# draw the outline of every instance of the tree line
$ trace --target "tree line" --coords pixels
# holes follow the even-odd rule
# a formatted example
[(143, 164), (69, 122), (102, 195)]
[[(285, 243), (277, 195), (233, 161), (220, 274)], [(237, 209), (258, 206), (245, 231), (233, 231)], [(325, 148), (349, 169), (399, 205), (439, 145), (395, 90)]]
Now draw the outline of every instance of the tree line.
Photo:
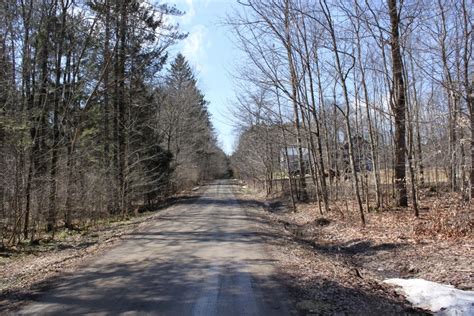
[(119, 215), (124, 216), (144, 205), (152, 205), (179, 191), (227, 171), (225, 154), (218, 148), (205, 98), (188, 63), (180, 53), (167, 68), (170, 47), (187, 36), (170, 22), (172, 17), (184, 14), (172, 6), (135, 0), (99, 0), (83, 1), (61, 0), (19, 0), (1, 2), (0, 7), (0, 165), (0, 231), (2, 244), (12, 245), (24, 240), (34, 241), (47, 231), (53, 234), (58, 227), (74, 228), (91, 220)]
[[(438, 0), (428, 1), (388, 0), (384, 1), (298, 0), (241, 0), (236, 10), (227, 16), (227, 24), (235, 34), (238, 45), (249, 61), (234, 74), (240, 88), (233, 110), (241, 134), (232, 161), (237, 174), (266, 188), (268, 195), (278, 189), (274, 186), (282, 182), (282, 188), (288, 190), (293, 203), (313, 198), (318, 201), (321, 213), (329, 210), (332, 202), (352, 200), (363, 224), (366, 211), (392, 206), (407, 207), (410, 203), (417, 217), (419, 191), (426, 187), (433, 191), (446, 190), (457, 193), (468, 202), (474, 197), (474, 136), (473, 6), (469, 1)], [(293, 161), (297, 163), (297, 170), (290, 165)]]

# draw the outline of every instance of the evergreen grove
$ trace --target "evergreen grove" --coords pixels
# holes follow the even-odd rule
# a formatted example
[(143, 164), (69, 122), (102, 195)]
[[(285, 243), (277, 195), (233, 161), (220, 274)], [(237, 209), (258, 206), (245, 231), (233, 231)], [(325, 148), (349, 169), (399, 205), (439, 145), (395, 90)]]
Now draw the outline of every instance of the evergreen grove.
[(53, 234), (57, 227), (73, 228), (91, 220), (119, 215), (126, 216), (129, 212), (158, 203), (173, 194), (207, 179), (223, 175), (227, 170), (226, 156), (217, 146), (205, 98), (187, 61), (180, 53), (167, 67), (170, 46), (186, 37), (175, 25), (168, 23), (170, 17), (183, 14), (173, 7), (134, 0), (95, 0), (91, 1), (46, 0), (42, 1), (3, 1), (0, 5), (1, 26), (0, 41), (0, 194), (0, 225), (1, 243), (15, 244), (23, 240), (34, 240), (46, 231)]

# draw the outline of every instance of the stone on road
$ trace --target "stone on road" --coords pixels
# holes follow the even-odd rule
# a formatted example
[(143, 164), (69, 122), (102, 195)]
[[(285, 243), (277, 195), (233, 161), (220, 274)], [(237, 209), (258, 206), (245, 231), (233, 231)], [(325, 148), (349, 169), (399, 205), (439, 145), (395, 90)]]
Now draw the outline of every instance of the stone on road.
[(237, 186), (222, 180), (207, 186), (202, 196), (179, 204), (164, 211), (139, 231), (126, 235), (118, 245), (75, 272), (60, 278), (51, 289), (38, 296), (37, 300), (24, 307), (19, 313), (59, 315), (82, 314), (113, 315), (117, 314), (188, 315), (287, 315), (292, 313), (287, 293), (283, 287), (275, 281), (273, 261), (266, 252), (253, 222), (234, 195)]

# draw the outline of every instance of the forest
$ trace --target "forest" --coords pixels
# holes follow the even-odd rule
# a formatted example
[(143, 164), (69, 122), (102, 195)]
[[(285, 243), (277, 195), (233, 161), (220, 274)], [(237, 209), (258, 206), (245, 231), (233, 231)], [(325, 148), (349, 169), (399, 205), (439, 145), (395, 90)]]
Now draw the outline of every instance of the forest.
[(455, 213), (472, 210), (474, 194), (474, 129), (473, 6), (469, 1), (438, 0), (434, 1), (331, 1), (256, 0), (239, 2), (242, 8), (227, 16), (226, 21), (247, 61), (234, 75), (239, 88), (238, 97), (232, 108), (241, 135), (231, 160), (237, 175), (269, 196), (283, 192), (288, 196), (290, 208), (297, 209), (300, 202), (317, 201), (320, 214), (326, 214), (332, 210), (348, 210), (358, 215), (361, 224), (366, 224), (366, 213), (394, 209), (407, 209), (416, 217), (428, 207), (424, 197), (434, 197), (438, 201), (448, 200)]
[(276, 315), (474, 315), (474, 55), (474, 8), (472, 0), (0, 0), (0, 314), (18, 314)]
[(187, 36), (173, 22), (173, 18), (183, 14), (177, 7), (134, 0), (128, 1), (95, 0), (89, 1), (56, 0), (1, 1), (0, 8), (0, 185), (0, 246), (12, 246), (24, 241), (32, 243), (44, 237), (53, 238), (56, 229), (74, 229), (97, 220), (125, 216), (161, 202), (171, 195), (227, 172), (227, 162), (224, 152), (219, 148), (207, 108), (208, 103), (187, 60), (180, 53), (174, 58), (169, 52), (173, 45)]

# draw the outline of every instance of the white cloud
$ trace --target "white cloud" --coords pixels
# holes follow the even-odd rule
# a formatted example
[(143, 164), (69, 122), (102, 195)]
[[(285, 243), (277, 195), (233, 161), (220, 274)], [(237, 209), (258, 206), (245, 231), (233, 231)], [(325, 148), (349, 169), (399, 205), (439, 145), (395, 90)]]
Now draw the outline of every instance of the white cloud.
[(194, 26), (193, 26), (187, 38), (184, 40), (182, 53), (190, 62), (196, 69), (197, 73), (204, 73), (207, 71), (206, 66), (207, 55), (206, 51), (210, 45), (210, 41), (205, 39), (208, 33), (208, 29), (203, 25), (199, 24)]
[(185, 25), (187, 25), (191, 23), (196, 13), (193, 2), (193, 0), (185, 0), (187, 7), (185, 10), (185, 14), (181, 17), (181, 22)]

